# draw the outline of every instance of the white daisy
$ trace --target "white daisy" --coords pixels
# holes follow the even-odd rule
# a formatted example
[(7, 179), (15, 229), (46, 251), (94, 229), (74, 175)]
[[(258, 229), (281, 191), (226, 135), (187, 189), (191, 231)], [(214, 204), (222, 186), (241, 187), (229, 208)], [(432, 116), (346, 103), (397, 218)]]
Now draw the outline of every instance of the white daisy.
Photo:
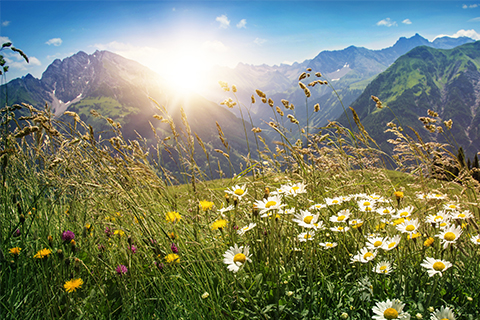
[(245, 196), (247, 193), (248, 189), (246, 188), (246, 184), (245, 184), (242, 186), (236, 185), (231, 188), (225, 190), (225, 192), (234, 196), (238, 198), (238, 200), (241, 200), (243, 196)]
[(451, 225), (450, 227), (446, 228), (440, 234), (436, 235), (435, 236), (439, 238), (442, 242), (444, 245), (444, 250), (450, 244), (451, 244), (455, 243), (462, 233), (463, 232), (461, 226), (457, 226)]
[(315, 204), (309, 207), (310, 210), (319, 210), (323, 208), (325, 208), (328, 206), (325, 204)]
[(265, 199), (259, 200), (256, 201), (255, 204), (258, 210), (260, 210), (260, 214), (262, 214), (270, 210), (277, 210), (287, 205), (283, 204), (282, 203), (281, 196), (275, 195), (274, 196), (270, 196)]
[(375, 250), (371, 250), (365, 247), (366, 248), (362, 248), (358, 254), (352, 257), (352, 262), (359, 262), (366, 263), (372, 260), (376, 257), (377, 253), (377, 251)]
[(375, 315), (373, 317), (374, 320), (400, 319), (405, 320), (409, 320), (411, 316), (408, 312), (403, 312), (403, 308), (405, 305), (401, 301), (397, 299), (391, 300), (388, 299), (384, 302), (377, 302), (375, 307), (374, 305), (372, 310)]
[(392, 267), (389, 261), (382, 261), (378, 263), (377, 264), (373, 269), (374, 272), (381, 274), (388, 274), (392, 272)]
[(472, 236), (470, 239), (474, 244), (479, 245), (480, 245), (480, 235), (475, 235), (477, 236)]
[(331, 227), (330, 230), (336, 232), (346, 232), (351, 229), (348, 227), (338, 226), (336, 227)]
[(396, 214), (392, 216), (392, 218), (397, 219), (410, 217), (415, 208), (413, 206), (409, 206), (407, 207), (402, 209), (398, 209), (396, 212)]
[(441, 200), (446, 199), (446, 196), (442, 194), (438, 193), (430, 193), (428, 194), (427, 194), (426, 198), (430, 200)]
[(429, 276), (431, 277), (438, 273), (441, 277), (443, 272), (447, 269), (453, 265), (450, 262), (438, 259), (427, 257), (426, 257), (421, 264), (422, 267), (426, 268)]
[(228, 265), (227, 269), (235, 273), (239, 271), (244, 265), (247, 261), (251, 262), (249, 251), (249, 246), (242, 246), (238, 247), (235, 243), (234, 247), (230, 247), (224, 254), (223, 262)]
[(369, 212), (373, 211), (373, 206), (375, 205), (375, 201), (373, 200), (358, 200), (357, 202), (358, 208), (359, 206), (360, 211), (365, 212)]
[(346, 222), (349, 218), (351, 213), (350, 213), (349, 209), (343, 209), (345, 210), (340, 210), (337, 214), (330, 217), (329, 220), (332, 222)]
[(318, 244), (323, 247), (325, 249), (329, 249), (333, 248), (337, 246), (337, 243), (335, 242), (323, 242)]
[(256, 225), (256, 223), (250, 223), (249, 225), (239, 229), (238, 231), (237, 229), (237, 233), (240, 235), (244, 235), (246, 231), (253, 229)]
[(313, 240), (315, 235), (315, 231), (313, 230), (305, 232), (304, 232), (298, 235), (298, 239), (300, 242), (304, 242)]
[(394, 215), (395, 211), (396, 210), (392, 207), (380, 207), (375, 210), (378, 214), (383, 215), (389, 214)]
[(289, 188), (286, 192), (287, 195), (297, 196), (298, 194), (307, 193), (306, 189), (306, 185), (302, 182), (300, 182), (289, 186)]
[(431, 313), (430, 319), (433, 320), (455, 320), (455, 316), (452, 310), (448, 307), (446, 307), (442, 306), (440, 309), (436, 309), (435, 312)]
[(401, 239), (401, 237), (400, 235), (396, 235), (392, 237), (387, 239), (386, 239), (382, 248), (387, 251), (389, 251), (397, 247)]
[(462, 212), (454, 211), (451, 216), (452, 216), (452, 219), (459, 220), (463, 220), (471, 218), (473, 218), (473, 214), (468, 210), (466, 210)]
[(411, 234), (417, 231), (420, 225), (418, 219), (414, 219), (410, 220), (407, 220), (403, 222), (400, 224), (396, 225), (396, 229), (403, 233), (407, 233)]
[(443, 205), (443, 208), (446, 210), (456, 210), (458, 211), (460, 209), (458, 204), (452, 203), (447, 203)]
[(426, 218), (426, 222), (434, 224), (438, 226), (439, 226), (443, 223), (446, 223), (451, 218), (450, 213), (444, 210), (442, 210), (434, 214), (428, 215)]
[[(306, 210), (300, 210), (300, 212), (295, 214), (294, 215), (294, 219), (293, 217), (292, 222), (296, 222), (299, 226), (307, 228), (316, 228), (315, 223), (316, 225), (319, 217), (319, 214), (312, 214), (310, 211)], [(322, 226), (323, 222), (321, 221), (320, 221)]]
[(336, 198), (325, 198), (324, 200), (326, 205), (328, 206), (341, 204), (343, 201), (343, 199), (339, 197), (334, 197)]
[(371, 249), (372, 250), (376, 250), (383, 247), (385, 244), (385, 240), (387, 240), (386, 238), (377, 236), (373, 236), (375, 237), (369, 237), (367, 240), (366, 244), (367, 248)]

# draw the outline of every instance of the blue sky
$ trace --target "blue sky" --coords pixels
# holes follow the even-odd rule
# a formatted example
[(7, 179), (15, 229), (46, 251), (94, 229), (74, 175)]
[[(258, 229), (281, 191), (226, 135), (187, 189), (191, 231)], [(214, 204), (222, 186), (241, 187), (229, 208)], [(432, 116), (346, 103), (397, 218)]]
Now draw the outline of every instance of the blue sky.
[(274, 64), (298, 62), (315, 57), (320, 51), (342, 49), (351, 45), (375, 49), (392, 46), (399, 37), (410, 37), (417, 33), (430, 40), (441, 35), (458, 36), (465, 35), (480, 40), (480, 1), (307, 1), (113, 1), (15, 1), (1, 0), (0, 5), (0, 39), (4, 42), (8, 40), (21, 49), (30, 57), (31, 63), (27, 65), (3, 50), (10, 66), (7, 81), (30, 73), (39, 78), (48, 65), (56, 58), (62, 59), (80, 51), (91, 53), (97, 50), (108, 50), (137, 61), (166, 76), (185, 71), (205, 72), (214, 64), (233, 67), (240, 62), (251, 64)]

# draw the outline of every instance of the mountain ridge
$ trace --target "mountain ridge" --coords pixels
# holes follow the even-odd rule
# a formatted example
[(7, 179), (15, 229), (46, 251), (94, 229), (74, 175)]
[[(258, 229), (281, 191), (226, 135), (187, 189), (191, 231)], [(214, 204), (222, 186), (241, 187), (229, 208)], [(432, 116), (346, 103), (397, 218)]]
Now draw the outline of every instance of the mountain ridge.
[[(458, 145), (464, 148), (468, 157), (472, 157), (477, 152), (480, 145), (480, 40), (450, 49), (437, 49), (424, 46), (415, 48), (401, 57), (385, 71), (377, 76), (351, 106), (356, 112), (365, 128), (376, 141), (387, 151), (392, 149), (386, 142), (387, 137), (394, 138), (383, 133), (388, 122), (395, 122), (403, 127), (410, 126), (428, 141), (450, 142), (438, 131), (432, 132), (426, 130), (418, 118), (427, 116), (427, 110), (432, 110), (438, 113), (440, 119), (445, 120), (453, 119), (453, 126), (450, 131)], [(371, 98), (372, 94), (377, 97), (390, 108), (377, 109), (375, 102)], [(348, 123), (346, 115), (343, 114), (336, 120), (345, 125)], [(395, 113), (394, 117), (389, 109)]]

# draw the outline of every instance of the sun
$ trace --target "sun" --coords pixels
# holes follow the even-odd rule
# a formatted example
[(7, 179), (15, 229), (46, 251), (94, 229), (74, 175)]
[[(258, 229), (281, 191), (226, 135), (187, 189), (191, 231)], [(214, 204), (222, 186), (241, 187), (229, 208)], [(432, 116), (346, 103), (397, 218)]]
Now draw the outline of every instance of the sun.
[(182, 41), (176, 43), (169, 48), (165, 48), (162, 55), (158, 60), (154, 68), (157, 73), (164, 79), (177, 91), (185, 93), (195, 92), (200, 93), (208, 86), (208, 82), (211, 81), (210, 76), (210, 70), (215, 64), (215, 56), (211, 54), (200, 45), (196, 45), (188, 41)]

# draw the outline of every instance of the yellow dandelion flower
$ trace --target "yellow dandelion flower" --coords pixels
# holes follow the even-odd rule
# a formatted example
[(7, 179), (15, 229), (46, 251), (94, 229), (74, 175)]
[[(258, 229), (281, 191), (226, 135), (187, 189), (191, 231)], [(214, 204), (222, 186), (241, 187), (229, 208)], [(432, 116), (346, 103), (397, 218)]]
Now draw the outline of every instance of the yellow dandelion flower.
[(124, 236), (125, 234), (126, 233), (122, 230), (118, 229), (114, 231), (114, 235)]
[(428, 247), (432, 245), (434, 241), (434, 238), (433, 237), (429, 237), (426, 241), (425, 239), (424, 246), (427, 247)]
[(166, 262), (170, 264), (171, 263), (179, 263), (180, 261), (180, 257), (176, 254), (172, 253), (165, 256), (165, 258)]
[(213, 207), (214, 203), (209, 201), (203, 200), (204, 201), (200, 201), (199, 206), (203, 211), (211, 210)]
[(19, 255), (21, 250), (23, 250), (19, 247), (15, 247), (13, 248), (12, 248), (9, 250), (10, 254), (18, 256)]
[(168, 222), (175, 223), (182, 219), (181, 215), (179, 213), (175, 211), (171, 211), (166, 213), (166, 221)]
[(72, 279), (68, 281), (65, 282), (64, 287), (67, 293), (75, 292), (78, 289), (84, 284), (83, 280), (80, 278), (76, 279)]
[(221, 220), (216, 220), (211, 226), (211, 230), (218, 230), (218, 229), (222, 230), (226, 227), (227, 223), (227, 221), (223, 219), (219, 219)]
[(49, 249), (44, 248), (44, 249), (39, 250), (34, 256), (34, 258), (41, 259), (45, 258), (43, 257), (48, 257), (51, 253), (52, 251)]

